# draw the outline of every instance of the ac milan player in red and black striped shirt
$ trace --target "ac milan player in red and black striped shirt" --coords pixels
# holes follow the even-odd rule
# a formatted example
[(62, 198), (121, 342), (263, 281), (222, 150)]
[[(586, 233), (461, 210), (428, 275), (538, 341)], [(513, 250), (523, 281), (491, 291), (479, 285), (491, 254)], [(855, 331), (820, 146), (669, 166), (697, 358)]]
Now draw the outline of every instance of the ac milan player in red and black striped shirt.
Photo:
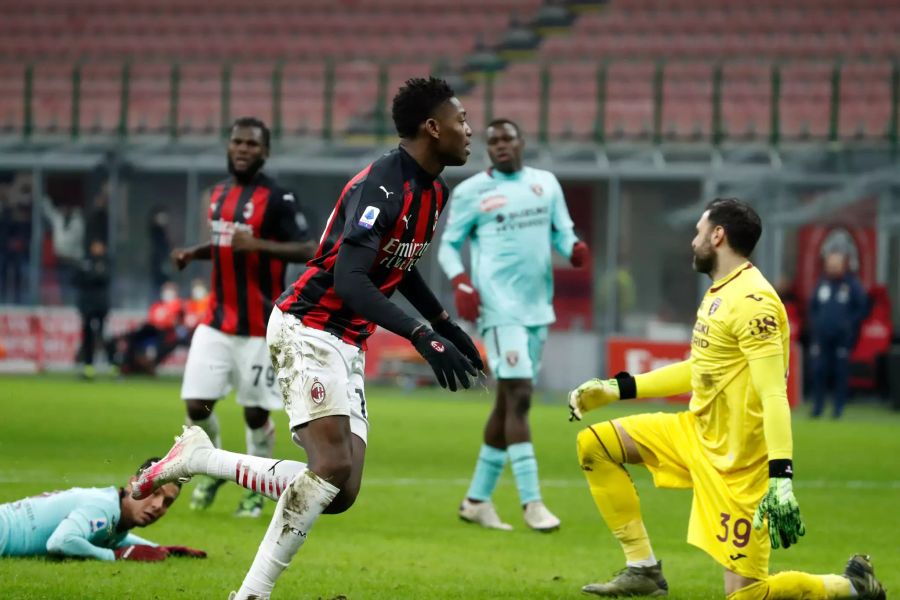
[[(210, 195), (208, 214), (211, 230), (211, 241), (195, 248), (174, 250), (173, 258), (180, 269), (193, 259), (212, 259), (212, 280), (210, 305), (206, 318), (194, 333), (184, 375), (182, 394), (190, 420), (205, 430), (219, 446), (219, 427), (212, 408), (233, 386), (237, 391), (237, 400), (243, 407), (247, 430), (248, 451), (251, 455), (271, 457), (274, 440), (274, 430), (268, 411), (282, 408), (282, 401), (264, 337), (273, 304), (285, 288), (286, 263), (307, 261), (315, 252), (315, 242), (311, 240), (305, 218), (294, 195), (262, 172), (269, 150), (269, 131), (261, 120), (247, 117), (236, 120), (232, 127), (227, 151), (228, 167), (231, 177), (214, 186)], [(221, 482), (202, 477), (193, 491), (191, 508), (204, 509), (211, 504)], [(251, 491), (243, 498), (237, 514), (241, 516), (259, 516), (264, 496)]]
[[(449, 317), (418, 272), (415, 265), (431, 242), (439, 215), (446, 205), (449, 190), (439, 176), (446, 166), (466, 163), (471, 133), (463, 107), (445, 81), (433, 78), (408, 80), (393, 99), (393, 119), (401, 139), (399, 147), (374, 162), (350, 181), (338, 200), (310, 269), (280, 298), (268, 323), (267, 338), (294, 438), (305, 448), (309, 462), (264, 460), (214, 449), (201, 428), (189, 427), (164, 459), (143, 473), (134, 486), (138, 498), (166, 481), (200, 473), (229, 479), (251, 489), (258, 489), (279, 501), (274, 516), (241, 588), (231, 599), (269, 598), (275, 581), (302, 544), (320, 513), (341, 513), (351, 507), (360, 489), (368, 429), (364, 384), (365, 339), (378, 325), (408, 339), (434, 370), (440, 384), (455, 391), (459, 382), (464, 388), (484, 365), (473, 342)], [(388, 299), (395, 290), (404, 295), (429, 324), (410, 316)]]

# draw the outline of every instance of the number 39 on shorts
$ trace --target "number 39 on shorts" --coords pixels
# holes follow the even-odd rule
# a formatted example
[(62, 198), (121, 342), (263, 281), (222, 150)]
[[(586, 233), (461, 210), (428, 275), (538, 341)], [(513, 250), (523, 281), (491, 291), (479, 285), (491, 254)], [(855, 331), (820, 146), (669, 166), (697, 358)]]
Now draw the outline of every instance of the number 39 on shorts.
[(750, 540), (751, 530), (751, 523), (748, 519), (742, 518), (732, 521), (732, 515), (728, 513), (722, 512), (720, 524), (723, 532), (715, 537), (719, 541), (725, 543), (731, 540), (733, 545), (737, 548), (743, 548), (747, 546)]

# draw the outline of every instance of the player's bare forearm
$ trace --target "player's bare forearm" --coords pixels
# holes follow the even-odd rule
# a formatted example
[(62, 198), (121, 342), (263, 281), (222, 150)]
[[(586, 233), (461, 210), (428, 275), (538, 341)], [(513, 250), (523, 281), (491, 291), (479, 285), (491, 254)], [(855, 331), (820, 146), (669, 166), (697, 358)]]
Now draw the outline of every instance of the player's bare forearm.
[(282, 242), (257, 238), (257, 244), (258, 250), (280, 260), (297, 263), (304, 263), (311, 259), (315, 255), (317, 248), (315, 241), (295, 242)]
[(177, 248), (172, 251), (170, 256), (173, 262), (179, 270), (184, 269), (192, 260), (210, 260), (212, 255), (212, 245), (208, 242), (206, 243), (186, 248)]

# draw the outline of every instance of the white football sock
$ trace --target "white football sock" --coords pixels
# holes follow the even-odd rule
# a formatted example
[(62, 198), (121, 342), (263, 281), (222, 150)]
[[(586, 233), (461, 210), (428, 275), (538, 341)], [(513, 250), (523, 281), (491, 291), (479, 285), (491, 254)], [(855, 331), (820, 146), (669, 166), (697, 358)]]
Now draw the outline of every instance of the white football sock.
[(189, 417), (187, 419), (188, 425), (195, 425), (201, 428), (209, 437), (215, 447), (220, 449), (221, 445), (221, 440), (219, 423), (215, 414), (211, 413), (208, 418), (200, 420), (194, 420)]
[(244, 600), (252, 597), (269, 598), (276, 580), (287, 566), (305, 540), (312, 526), (320, 514), (331, 502), (340, 490), (307, 469), (296, 477), (281, 496), (275, 509), (273, 518), (261, 543), (253, 563), (236, 595), (236, 600)]
[(247, 489), (258, 492), (273, 500), (278, 500), (293, 479), (306, 468), (306, 464), (298, 461), (272, 459), (231, 452), (219, 449), (212, 450), (197, 450), (190, 457), (189, 468), (192, 474), (204, 474), (214, 478), (230, 480)]
[(268, 419), (262, 427), (254, 429), (246, 427), (245, 432), (247, 453), (253, 456), (270, 458), (273, 454), (275, 439), (275, 426), (271, 419)]
[(650, 556), (642, 560), (626, 561), (626, 566), (633, 567), (651, 567), (656, 565), (658, 561), (651, 550)]

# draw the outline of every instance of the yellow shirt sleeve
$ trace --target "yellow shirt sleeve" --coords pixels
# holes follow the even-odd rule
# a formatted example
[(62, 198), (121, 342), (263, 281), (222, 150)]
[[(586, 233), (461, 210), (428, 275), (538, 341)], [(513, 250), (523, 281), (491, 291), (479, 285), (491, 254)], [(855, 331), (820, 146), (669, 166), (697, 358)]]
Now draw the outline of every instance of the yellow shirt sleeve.
[(787, 397), (785, 349), (782, 328), (789, 326), (782, 318), (783, 310), (780, 300), (764, 293), (760, 293), (761, 300), (749, 297), (744, 298), (734, 316), (732, 326), (742, 352), (748, 361), (751, 383), (762, 404), (763, 410), (763, 425), (769, 459), (792, 459), (791, 413)]
[(748, 361), (753, 359), (776, 355), (783, 356), (785, 351), (781, 329), (788, 326), (781, 317), (783, 310), (780, 300), (767, 295), (760, 294), (761, 300), (755, 300), (749, 297), (742, 298), (731, 319), (731, 328), (738, 341), (739, 346)]
[(781, 355), (771, 355), (766, 357), (749, 360), (751, 382), (762, 403), (763, 411), (763, 425), (769, 460), (784, 459), (792, 459), (792, 446), (791, 413), (787, 395), (786, 383), (783, 371), (783, 364)]
[(690, 359), (665, 366), (647, 373), (636, 375), (635, 379), (637, 392), (637, 398), (662, 398), (691, 392), (691, 372)]

